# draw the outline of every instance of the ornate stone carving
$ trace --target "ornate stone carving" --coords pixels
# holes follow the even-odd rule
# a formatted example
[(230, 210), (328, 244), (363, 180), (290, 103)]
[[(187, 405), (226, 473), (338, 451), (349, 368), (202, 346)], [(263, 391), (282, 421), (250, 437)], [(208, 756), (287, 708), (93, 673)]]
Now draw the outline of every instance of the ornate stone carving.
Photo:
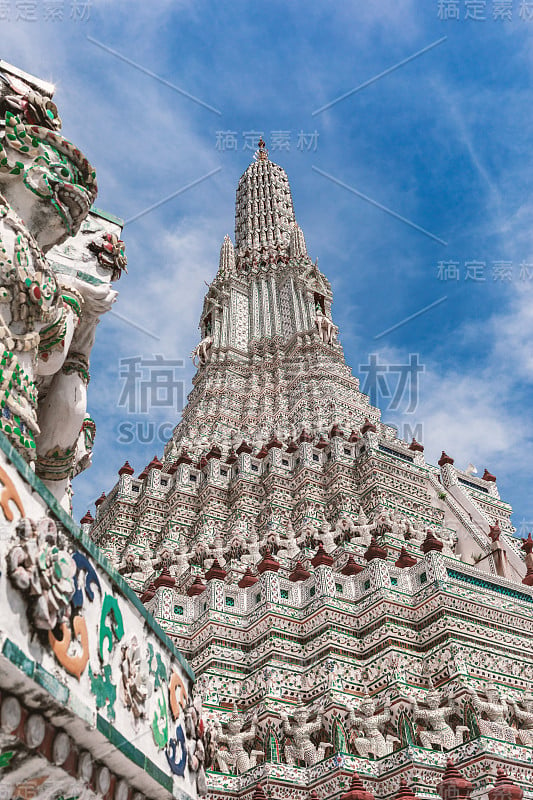
[(202, 718), (202, 701), (201, 696), (198, 695), (192, 699), (190, 697), (184, 710), (184, 724), (187, 741), (187, 761), (189, 770), (196, 774), (196, 785), (199, 795), (203, 795), (207, 794), (207, 786), (205, 772), (206, 752), (208, 741), (206, 734), (205, 724)]
[(111, 272), (111, 281), (117, 281), (123, 272), (127, 272), (127, 258), (125, 254), (125, 247), (124, 242), (112, 233), (102, 233), (95, 239), (89, 243), (88, 248), (97, 255), (98, 263)]
[(40, 630), (52, 631), (70, 616), (70, 601), (74, 592), (73, 578), (76, 572), (76, 564), (66, 548), (66, 541), (63, 535), (59, 533), (53, 520), (46, 518), (36, 521), (25, 518), (16, 523), (16, 540), (7, 554), (8, 576), (13, 585), (26, 595), (28, 601), (27, 612), (33, 625)]
[(207, 363), (213, 342), (212, 337), (207, 334), (200, 342), (191, 353), (191, 357), (195, 366), (204, 365)]
[(0, 68), (0, 114), (5, 117), (6, 111), (10, 111), (22, 117), (28, 124), (45, 127), (53, 131), (61, 129), (61, 122), (56, 105), (48, 95), (33, 89), (21, 79)]
[(143, 653), (143, 648), (134, 635), (129, 642), (121, 645), (121, 661), (120, 665), (121, 675), (121, 698), (123, 703), (132, 712), (135, 723), (146, 716), (146, 703), (150, 694), (150, 676), (148, 662)]

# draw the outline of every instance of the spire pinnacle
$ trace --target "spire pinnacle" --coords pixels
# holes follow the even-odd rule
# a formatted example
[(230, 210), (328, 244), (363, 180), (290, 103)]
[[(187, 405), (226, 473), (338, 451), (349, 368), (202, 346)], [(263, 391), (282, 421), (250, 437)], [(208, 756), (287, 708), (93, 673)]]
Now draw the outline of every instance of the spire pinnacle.
[(266, 147), (266, 143), (264, 141), (262, 137), (261, 137), (258, 143), (258, 149), (255, 154), (256, 160), (268, 161), (268, 151)]
[(293, 205), (288, 178), (284, 170), (269, 159), (265, 143), (261, 138), (254, 159), (241, 177), (237, 190), (236, 203), (235, 250), (238, 262), (246, 261), (250, 267), (255, 262), (277, 262), (279, 258), (289, 259), (291, 229), (295, 221)]
[(234, 272), (235, 268), (235, 251), (229, 235), (226, 234), (223, 241), (220, 252), (219, 267), (219, 272), (224, 275), (228, 275)]
[(307, 249), (303, 232), (296, 222), (294, 222), (291, 227), (289, 249), (291, 258), (307, 257)]

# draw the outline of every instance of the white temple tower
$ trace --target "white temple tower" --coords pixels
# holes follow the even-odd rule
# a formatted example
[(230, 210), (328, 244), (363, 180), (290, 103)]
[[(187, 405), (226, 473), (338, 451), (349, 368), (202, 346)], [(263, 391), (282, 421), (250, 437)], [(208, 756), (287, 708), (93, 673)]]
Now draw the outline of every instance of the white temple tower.
[(260, 142), (256, 157), (238, 182), (234, 247), (227, 235), (222, 244), (218, 271), (205, 297), (195, 358), (198, 368), (187, 406), (160, 461), (157, 457), (137, 476), (127, 461), (113, 490), (82, 523), (188, 659), (196, 673), (207, 725), (206, 762), (210, 797), (224, 798), (299, 797), (339, 798), (347, 792), (351, 774), (357, 770), (367, 793), (355, 783), (350, 798), (435, 798), (462, 785), (460, 797), (487, 798), (497, 779), (505, 789), (506, 774), (525, 798), (533, 798), (533, 720), (532, 677), (533, 541), (515, 539), (510, 506), (499, 498), (495, 477), (486, 470), (481, 479), (460, 471), (444, 451), (437, 466), (426, 463), (422, 444), (402, 441), (382, 420), (346, 364), (331, 313), (332, 287), (308, 254), (303, 232), (296, 222), (288, 179)]

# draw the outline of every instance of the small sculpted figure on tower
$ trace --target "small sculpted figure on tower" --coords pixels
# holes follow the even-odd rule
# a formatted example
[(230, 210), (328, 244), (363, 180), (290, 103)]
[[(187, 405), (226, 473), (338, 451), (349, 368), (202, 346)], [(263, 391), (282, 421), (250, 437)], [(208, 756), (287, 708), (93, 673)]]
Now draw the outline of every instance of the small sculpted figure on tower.
[(223, 732), (222, 727), (219, 721), (215, 724), (215, 736), (217, 744), (226, 745), (227, 749), (217, 749), (217, 759), (221, 772), (237, 775), (241, 774), (255, 766), (259, 757), (264, 756), (263, 750), (253, 750), (249, 753), (245, 748), (245, 743), (254, 741), (257, 729), (257, 715), (253, 716), (250, 729), (244, 732), (245, 721), (240, 719), (238, 712), (235, 708), (227, 724), (227, 733)]
[(320, 306), (317, 306), (315, 316), (315, 322), (320, 338), (324, 344), (331, 344), (334, 342), (338, 329), (330, 319), (325, 315)]
[(121, 560), (119, 564), (118, 570), (120, 574), (129, 576), (132, 580), (145, 581), (153, 571), (153, 564), (149, 548), (145, 548), (141, 554), (137, 553), (128, 545), (123, 551)]
[(533, 747), (533, 695), (528, 692), (521, 697), (519, 704), (513, 699), (511, 702), (518, 725), (518, 742), (524, 746), (529, 747)]
[(352, 728), (351, 738), (358, 755), (362, 757), (368, 757), (379, 758), (392, 752), (396, 738), (390, 735), (384, 735), (383, 731), (391, 719), (390, 700), (386, 699), (383, 713), (376, 714), (376, 703), (367, 693), (360, 704), (358, 709), (353, 708), (349, 715), (348, 720)]
[(300, 551), (297, 541), (295, 532), (292, 523), (289, 519), (286, 525), (284, 538), (282, 538), (282, 546), (278, 552), (277, 556), (283, 556), (291, 560), (295, 558)]
[(464, 726), (457, 726), (456, 731), (448, 724), (447, 719), (455, 712), (452, 704), (441, 706), (441, 695), (434, 687), (430, 678), (430, 690), (424, 698), (427, 708), (421, 708), (415, 696), (411, 701), (415, 720), (421, 720), (425, 725), (427, 729), (420, 732), (420, 739), (422, 746), (429, 749), (436, 745), (439, 749), (444, 750), (452, 749), (462, 743), (464, 734), (469, 729)]
[(205, 365), (209, 359), (209, 355), (213, 342), (212, 337), (207, 334), (194, 349), (191, 354), (191, 356), (194, 366)]
[(393, 532), (394, 524), (392, 517), (389, 511), (385, 510), (378, 515), (374, 521), (373, 528), (374, 536), (377, 538)]
[(318, 545), (320, 538), (317, 525), (312, 520), (308, 519), (302, 528), (297, 538), (298, 545), (302, 548), (305, 547), (311, 549), (315, 549)]
[(210, 546), (210, 551), (211, 557), (209, 566), (211, 566), (214, 560), (217, 560), (220, 566), (224, 566), (226, 562), (225, 556), (224, 539), (220, 531), (216, 531), (212, 542)]
[(507, 723), (508, 707), (505, 698), (501, 696), (499, 691), (495, 684), (488, 684), (485, 688), (486, 701), (482, 700), (476, 690), (471, 687), (467, 687), (467, 690), (472, 697), (472, 702), (476, 710), (480, 716), (479, 721), (479, 727), (481, 735), (504, 740), (513, 743), (516, 741), (516, 731)]
[(174, 559), (174, 563), (171, 569), (171, 573), (176, 577), (179, 577), (189, 569), (189, 563), (190, 553), (188, 549), (188, 545), (186, 540), (184, 537), (180, 537), (180, 539), (177, 552)]
[(335, 531), (331, 527), (327, 520), (323, 519), (318, 529), (317, 535), (319, 542), (321, 542), (326, 552), (330, 553), (334, 551), (336, 547), (335, 536)]
[(337, 544), (342, 544), (345, 542), (349, 542), (355, 534), (356, 527), (351, 517), (344, 511), (342, 511), (339, 516), (335, 524), (335, 540)]
[(228, 562), (239, 562), (249, 551), (249, 547), (247, 543), (247, 531), (248, 527), (246, 522), (240, 518), (231, 523), (229, 530), (226, 536), (226, 546), (224, 554)]
[(311, 714), (304, 705), (299, 705), (292, 714), (293, 722), (289, 723), (289, 716), (285, 713), (281, 714), (283, 732), (292, 740), (285, 745), (285, 759), (287, 764), (292, 765), (302, 764), (300, 765), (310, 766), (323, 760), (326, 750), (333, 746), (327, 742), (322, 742), (316, 747), (311, 740), (311, 735), (320, 731), (323, 726), (323, 713), (319, 712), (314, 722), (308, 721)]
[(455, 549), (457, 542), (457, 535), (450, 531), (445, 530), (441, 528), (436, 529), (429, 526), (426, 530), (426, 534), (433, 536), (439, 541), (443, 543), (442, 554), (453, 557), (455, 556)]

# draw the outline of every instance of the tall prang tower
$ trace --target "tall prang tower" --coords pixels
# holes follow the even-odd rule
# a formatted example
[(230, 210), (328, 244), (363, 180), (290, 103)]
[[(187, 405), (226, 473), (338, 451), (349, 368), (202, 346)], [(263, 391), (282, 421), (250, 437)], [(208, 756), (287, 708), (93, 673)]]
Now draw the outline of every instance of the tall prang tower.
[(347, 366), (331, 318), (331, 285), (308, 256), (303, 232), (296, 222), (288, 179), (284, 170), (269, 160), (265, 145), (261, 140), (255, 159), (240, 179), (237, 191), (235, 233), (235, 248), (227, 235), (221, 247), (219, 270), (206, 295), (200, 323), (202, 343), (196, 351), (201, 367), (182, 419), (165, 451), (165, 458), (177, 458), (182, 446), (196, 451), (212, 444), (223, 448), (238, 447), (242, 440), (267, 443), (274, 436), (282, 440), (298, 436), (304, 428), (310, 433), (327, 433), (334, 424), (358, 429), (367, 417), (377, 425), (380, 411), (369, 406), (368, 397), (358, 391), (358, 383)]
[(89, 512), (81, 523), (193, 666), (203, 704), (208, 790), (216, 800), (315, 797), (336, 800), (455, 797), (494, 798), (502, 786), (513, 797), (533, 798), (533, 539), (515, 539), (510, 506), (500, 499), (495, 477), (486, 470), (481, 479), (459, 469), (444, 451), (436, 467), (426, 462), (422, 443), (403, 441), (383, 422), (347, 366), (331, 315), (332, 287), (307, 253), (304, 234), (296, 222), (287, 174), (270, 160), (263, 141), (237, 188), (235, 246), (227, 235), (221, 247), (219, 269), (205, 296), (194, 358), (198, 368), (188, 403), (161, 460), (156, 457), (137, 475), (127, 461), (112, 492), (97, 499), (95, 520)]

